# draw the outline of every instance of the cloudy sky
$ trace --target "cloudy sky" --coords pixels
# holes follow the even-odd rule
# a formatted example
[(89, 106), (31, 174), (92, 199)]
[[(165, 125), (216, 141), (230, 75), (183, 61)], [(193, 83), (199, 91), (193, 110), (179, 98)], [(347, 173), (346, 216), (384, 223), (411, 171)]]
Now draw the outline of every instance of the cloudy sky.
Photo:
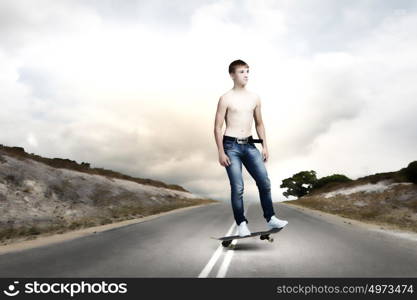
[[(285, 199), (279, 186), (282, 180), (302, 170), (315, 170), (319, 178), (336, 173), (348, 175), (351, 179), (379, 172), (396, 171), (416, 159), (417, 141), (417, 1), (407, 1), (332, 1), (290, 0), (284, 1), (203, 1), (168, 0), (136, 1), (94, 0), (80, 1), (34, 1), (6, 0), (0, 3), (0, 144), (24, 147), (27, 152), (49, 157), (59, 157), (88, 162), (93, 166), (113, 169), (133, 176), (151, 178), (181, 185), (197, 194), (228, 201), (230, 188), (225, 168), (219, 165), (213, 131), (214, 117), (219, 97), (234, 85), (227, 71), (229, 62), (241, 58), (251, 66), (248, 89), (260, 95), (271, 160), (265, 163), (271, 180), (274, 202)], [(246, 199), (258, 200), (255, 182), (245, 170), (244, 174)]]

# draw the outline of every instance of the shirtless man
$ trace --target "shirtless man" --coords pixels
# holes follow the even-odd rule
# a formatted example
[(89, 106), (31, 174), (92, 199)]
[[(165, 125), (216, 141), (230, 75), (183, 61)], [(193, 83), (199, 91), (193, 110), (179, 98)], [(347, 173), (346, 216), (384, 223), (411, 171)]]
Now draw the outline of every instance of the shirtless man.
[[(233, 88), (220, 97), (218, 104), (215, 118), (214, 133), (219, 155), (219, 163), (226, 168), (230, 183), (231, 189), (231, 203), (235, 220), (238, 226), (238, 232), (239, 236), (249, 236), (251, 233), (247, 226), (248, 220), (244, 217), (243, 198), (244, 185), (242, 175), (242, 163), (251, 176), (255, 179), (259, 192), (262, 207), (264, 215), (270, 229), (283, 227), (289, 222), (278, 219), (275, 215), (272, 203), (270, 182), (264, 162), (267, 162), (269, 155), (266, 141), (265, 130), (261, 115), (261, 102), (259, 96), (245, 88), (248, 80), (249, 67), (243, 60), (235, 60), (229, 66), (229, 73), (234, 83)], [(254, 119), (257, 133), (263, 146), (262, 155), (253, 142), (254, 140), (251, 134), (253, 118)], [(222, 129), (224, 120), (226, 120), (226, 129), (223, 136)]]

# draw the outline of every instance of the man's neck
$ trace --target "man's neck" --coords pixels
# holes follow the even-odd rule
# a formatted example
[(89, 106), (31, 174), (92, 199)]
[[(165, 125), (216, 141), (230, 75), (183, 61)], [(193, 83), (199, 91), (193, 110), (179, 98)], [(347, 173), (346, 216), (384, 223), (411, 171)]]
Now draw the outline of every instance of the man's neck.
[(240, 86), (236, 85), (231, 89), (235, 92), (245, 92), (247, 91), (245, 87), (246, 86)]

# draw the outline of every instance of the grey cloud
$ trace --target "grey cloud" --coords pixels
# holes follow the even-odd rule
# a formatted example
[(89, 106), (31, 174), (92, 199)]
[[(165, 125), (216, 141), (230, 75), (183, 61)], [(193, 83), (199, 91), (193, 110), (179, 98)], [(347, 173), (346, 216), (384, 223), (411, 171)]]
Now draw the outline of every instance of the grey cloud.
[(286, 147), (280, 147), (282, 139), (276, 140), (274, 148), (279, 149), (279, 156), (287, 157), (291, 157), (295, 155), (305, 155), (314, 150), (312, 147), (315, 141), (321, 136), (327, 133), (335, 123), (345, 120), (352, 120), (360, 116), (367, 104), (363, 96), (357, 91), (361, 84), (355, 76), (355, 70), (339, 70), (337, 71), (327, 71), (322, 74), (316, 76), (315, 83), (315, 87), (318, 91), (315, 96), (308, 100), (303, 108), (295, 108), (301, 110), (291, 112), (294, 117), (289, 124), (285, 124), (281, 130), (286, 134), (285, 141)]
[[(203, 5), (208, 5), (220, 2), (212, 0), (187, 1), (183, 0), (163, 1), (165, 0), (145, 1), (88, 0), (67, 2), (59, 1), (49, 1), (28, 5), (28, 2), (18, 1), (1, 1), (0, 6), (0, 40), (2, 47), (12, 52), (24, 47), (30, 41), (36, 43), (36, 39), (66, 32), (84, 30), (78, 26), (80, 18), (95, 16), (103, 22), (109, 21), (120, 24), (143, 24), (161, 31), (181, 30), (186, 31), (189, 27), (191, 18), (194, 12)], [(305, 1), (268, 2), (272, 9), (276, 9), (285, 14), (288, 31), (284, 41), (277, 39), (279, 46), (295, 51), (299, 43), (307, 45), (302, 54), (309, 55), (321, 51), (340, 51), (349, 47), (349, 43), (360, 35), (365, 35), (371, 30), (382, 22), (384, 18), (402, 10), (406, 13), (413, 10), (417, 7), (417, 3), (411, 0), (395, 1)], [(233, 6), (225, 17), (226, 21), (245, 27), (252, 27), (253, 16), (247, 7), (244, 1), (233, 1)], [(38, 12), (41, 5), (44, 9)]]
[[(313, 1), (303, 0), (301, 1), (280, 1), (274, 2), (274, 7), (279, 9), (285, 12), (288, 32), (284, 42), (280, 40), (278, 43), (280, 47), (286, 47), (291, 51), (299, 52), (302, 55), (313, 55), (318, 52), (343, 51), (350, 48), (350, 43), (361, 36), (366, 36), (371, 33), (374, 28), (379, 26), (385, 18), (398, 13), (409, 13), (413, 11), (417, 8), (417, 2), (412, 0), (394, 1), (347, 1), (349, 0), (337, 1), (328, 0), (322, 1)], [(302, 51), (296, 47), (300, 44), (306, 45)]]
[[(170, 182), (180, 183), (201, 176), (201, 170), (188, 161), (195, 155), (207, 156), (207, 150), (210, 146), (214, 151), (214, 137), (207, 136), (206, 123), (195, 123), (195, 118), (191, 118), (186, 113), (172, 112), (166, 110), (162, 113), (158, 108), (146, 111), (146, 119), (143, 120), (138, 108), (138, 117), (144, 122), (145, 126), (152, 129), (152, 135), (142, 135), (134, 129), (126, 131), (119, 129), (112, 124), (108, 123), (103, 119), (98, 122), (70, 125), (61, 131), (59, 139), (71, 141), (66, 147), (75, 157), (81, 157), (85, 160), (94, 161), (96, 164), (129, 172), (129, 174), (136, 173), (136, 176), (153, 176), (166, 179)], [(136, 115), (135, 109), (126, 107), (125, 115)], [(141, 103), (146, 106), (146, 101)]]
[(168, 31), (171, 30), (185, 30), (190, 24), (190, 18), (193, 12), (202, 5), (218, 2), (214, 0), (200, 0), (194, 1), (174, 0), (170, 1), (158, 0), (149, 1), (135, 0), (124, 1), (110, 0), (90, 0), (88, 1), (82, 1), (93, 9), (105, 20), (109, 20), (120, 23), (138, 23)]
[(48, 0), (40, 1), (19, 1), (8, 0), (0, 2), (0, 49), (11, 55), (16, 55), (27, 47), (35, 45), (44, 38), (53, 38), (56, 36), (64, 35), (70, 32), (86, 30), (80, 26), (86, 25), (82, 21), (92, 18), (92, 14), (81, 5), (83, 4), (75, 1), (52, 1)]
[(49, 98), (56, 95), (56, 88), (57, 84), (54, 80), (53, 74), (49, 74), (44, 70), (39, 70), (29, 67), (24, 66), (17, 70), (19, 74), (18, 82), (22, 82), (21, 83), (31, 87), (32, 95), (41, 99)]

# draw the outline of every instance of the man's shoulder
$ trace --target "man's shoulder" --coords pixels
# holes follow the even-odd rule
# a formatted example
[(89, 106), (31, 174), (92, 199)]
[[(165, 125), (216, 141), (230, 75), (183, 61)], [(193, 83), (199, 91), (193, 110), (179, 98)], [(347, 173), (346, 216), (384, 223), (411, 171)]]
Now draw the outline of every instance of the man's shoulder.
[(226, 98), (230, 97), (232, 92), (230, 91), (232, 90), (229, 90), (225, 92), (219, 97), (222, 98)]
[(251, 96), (255, 97), (259, 97), (257, 92), (255, 92), (252, 90), (247, 90), (247, 91)]
[(249, 94), (251, 99), (253, 99), (253, 101), (255, 101), (257, 105), (260, 104), (260, 95), (259, 97), (258, 93), (252, 91), (248, 91)]
[(250, 90), (247, 91), (249, 96), (251, 97), (249, 98), (256, 100), (258, 103), (260, 100), (260, 98), (258, 94), (257, 93)]
[(228, 98), (227, 93), (224, 94), (220, 96), (218, 101), (218, 105), (222, 107), (227, 108), (229, 107), (229, 96)]
[(230, 98), (231, 98), (231, 94), (230, 91), (226, 91), (226, 92), (222, 94), (219, 98), (219, 101), (225, 103), (227, 103)]

